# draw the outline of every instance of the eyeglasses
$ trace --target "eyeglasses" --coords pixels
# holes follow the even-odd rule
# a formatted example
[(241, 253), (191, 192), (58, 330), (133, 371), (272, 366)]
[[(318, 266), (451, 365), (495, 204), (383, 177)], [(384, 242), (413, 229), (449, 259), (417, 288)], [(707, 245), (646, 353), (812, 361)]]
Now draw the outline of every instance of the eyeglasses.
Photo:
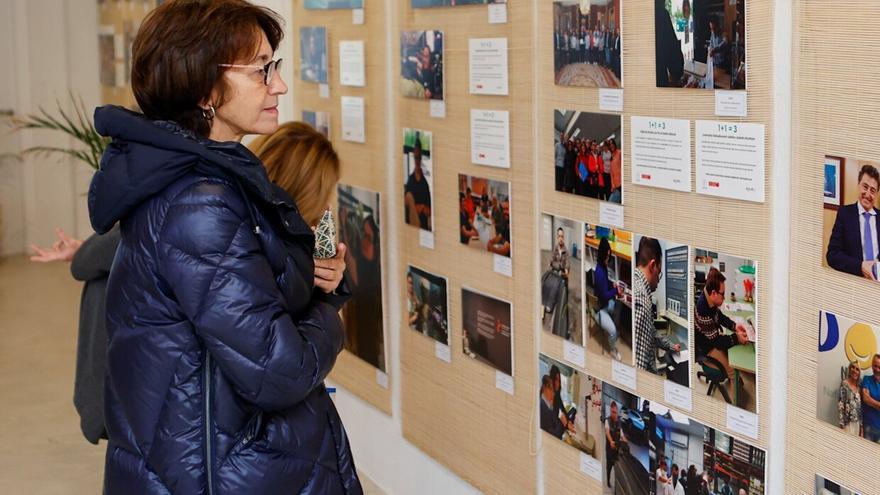
[(274, 75), (279, 70), (282, 60), (283, 59), (278, 59), (269, 62), (263, 66), (255, 65), (225, 64), (217, 64), (221, 67), (236, 68), (252, 68), (262, 70), (264, 84), (268, 86)]

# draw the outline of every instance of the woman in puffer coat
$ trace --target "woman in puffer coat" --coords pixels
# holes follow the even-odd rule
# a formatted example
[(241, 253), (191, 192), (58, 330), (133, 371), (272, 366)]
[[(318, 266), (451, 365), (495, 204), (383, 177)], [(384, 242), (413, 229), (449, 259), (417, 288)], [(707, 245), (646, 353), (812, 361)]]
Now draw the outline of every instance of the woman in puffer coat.
[(344, 334), (338, 311), (348, 296), (342, 277), (344, 249), (332, 260), (313, 260), (314, 236), (290, 196), (270, 183), (259, 160), (238, 142), (246, 134), (269, 134), (278, 127), (277, 99), (287, 91), (272, 57), (282, 34), (276, 14), (240, 0), (176, 0), (165, 3), (146, 18), (133, 45), (132, 87), (144, 115), (113, 107), (100, 107), (94, 116), (99, 133), (113, 138), (88, 192), (92, 226), (101, 234), (118, 222), (122, 234), (107, 287), (107, 335), (106, 423), (109, 437), (105, 473), (106, 494), (228, 494), (361, 493), (347, 437), (323, 382), (342, 347)]

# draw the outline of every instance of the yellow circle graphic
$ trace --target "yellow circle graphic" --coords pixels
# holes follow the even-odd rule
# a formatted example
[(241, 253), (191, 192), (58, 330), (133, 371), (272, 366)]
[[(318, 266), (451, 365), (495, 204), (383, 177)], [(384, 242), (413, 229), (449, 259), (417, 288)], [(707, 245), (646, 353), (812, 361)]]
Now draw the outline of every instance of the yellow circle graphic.
[(877, 339), (874, 334), (873, 329), (869, 325), (862, 323), (856, 323), (850, 327), (846, 334), (845, 343), (845, 351), (847, 358), (850, 362), (857, 361), (861, 369), (864, 370), (871, 368), (872, 360), (873, 356), (877, 353)]

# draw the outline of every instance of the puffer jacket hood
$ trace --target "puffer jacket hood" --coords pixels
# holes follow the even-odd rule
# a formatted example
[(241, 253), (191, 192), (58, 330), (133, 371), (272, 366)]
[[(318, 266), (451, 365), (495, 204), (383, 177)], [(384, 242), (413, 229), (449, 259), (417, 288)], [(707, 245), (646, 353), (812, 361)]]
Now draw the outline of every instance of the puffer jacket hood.
[(108, 438), (104, 492), (108, 494), (264, 495), (362, 493), (345, 430), (323, 383), (343, 346), (344, 332), (338, 310), (350, 296), (345, 279), (333, 295), (314, 288), (314, 236), (298, 212), (292, 198), (269, 181), (259, 159), (238, 143), (220, 143), (198, 138), (172, 122), (153, 121), (119, 107), (102, 107), (95, 112), (96, 129), (112, 138), (89, 190), (90, 217), (97, 232), (105, 232), (118, 222), (121, 238), (106, 285), (107, 369), (105, 384), (105, 419)]

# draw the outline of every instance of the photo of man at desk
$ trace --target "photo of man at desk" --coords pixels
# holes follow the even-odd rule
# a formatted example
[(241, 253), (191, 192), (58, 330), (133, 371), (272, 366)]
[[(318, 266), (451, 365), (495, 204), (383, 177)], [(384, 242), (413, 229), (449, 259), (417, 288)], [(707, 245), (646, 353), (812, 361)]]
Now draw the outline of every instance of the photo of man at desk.
[(604, 355), (607, 351), (613, 359), (631, 365), (633, 361), (632, 306), (633, 302), (632, 285), (632, 234), (624, 230), (588, 224), (584, 224), (584, 317), (588, 351)]
[(583, 251), (580, 245), (580, 234), (582, 230), (582, 223), (548, 214), (541, 214), (540, 260), (542, 273), (540, 282), (542, 299), (540, 311), (543, 330), (573, 342), (580, 346), (584, 346), (581, 303), (582, 296), (581, 281)]
[(823, 221), (824, 225), (825, 253), (824, 264), (836, 270), (865, 278), (869, 280), (878, 280), (878, 256), (880, 256), (880, 231), (878, 221), (877, 196), (880, 189), (880, 173), (875, 165), (853, 160), (857, 167), (848, 168), (844, 158), (826, 157), (826, 179)]
[(689, 262), (688, 246), (644, 236), (634, 236), (637, 249), (633, 272), (633, 323), (636, 345), (636, 364), (640, 368), (661, 376), (684, 387), (690, 387), (689, 352), (690, 347), (688, 336), (689, 323), (688, 286)]
[(566, 365), (544, 355), (540, 355), (539, 362), (540, 389), (538, 398), (539, 404), (541, 429), (558, 439), (601, 462), (602, 458), (596, 442), (602, 442), (604, 431), (601, 418), (601, 406), (602, 382), (594, 377), (577, 371)]
[(697, 382), (701, 392), (713, 397), (719, 397), (714, 393), (719, 391), (720, 399), (752, 413), (756, 413), (757, 395), (755, 344), (757, 340), (756, 299), (758, 279), (755, 261), (743, 258), (721, 254), (702, 249), (694, 249), (694, 296), (695, 302), (694, 325), (695, 360), (697, 371)]
[(746, 89), (745, 0), (723, 1), (703, 0), (655, 0), (655, 31), (656, 87), (680, 87), (706, 89)]

